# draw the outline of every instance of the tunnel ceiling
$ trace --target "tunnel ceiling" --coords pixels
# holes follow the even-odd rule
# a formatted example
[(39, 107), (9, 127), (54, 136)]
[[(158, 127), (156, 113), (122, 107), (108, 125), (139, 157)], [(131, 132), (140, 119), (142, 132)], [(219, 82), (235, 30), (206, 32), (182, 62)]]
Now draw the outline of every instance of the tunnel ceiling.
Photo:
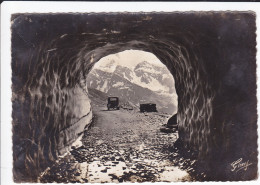
[[(44, 110), (43, 114), (54, 114), (55, 107), (67, 107), (68, 93), (77, 87), (82, 87), (86, 85), (86, 76), (96, 62), (105, 56), (129, 49), (141, 50), (153, 53), (167, 67), (174, 77), (176, 90), (178, 97), (178, 118), (180, 139), (184, 145), (198, 151), (201, 156), (210, 156), (211, 160), (219, 156), (228, 156), (231, 149), (237, 151), (242, 155), (249, 152), (253, 160), (256, 160), (253, 152), (246, 148), (248, 141), (252, 145), (256, 145), (254, 128), (256, 127), (256, 112), (255, 45), (255, 18), (253, 14), (244, 12), (238, 13), (158, 13), (140, 14), (134, 13), (110, 14), (17, 14), (12, 16), (12, 39), (13, 101), (22, 106), (26, 98), (31, 100), (26, 106), (32, 106), (32, 100), (43, 107), (39, 110)], [(248, 121), (252, 124), (242, 132), (252, 132), (247, 142), (242, 141), (243, 137), (233, 134), (241, 125), (244, 129)], [(57, 134), (66, 126), (57, 124), (55, 128), (51, 128), (53, 137), (58, 141)], [(241, 151), (233, 144), (240, 140), (246, 151)], [(61, 111), (56, 121), (63, 119), (69, 114)], [(19, 115), (14, 112), (13, 117), (14, 122), (19, 122)], [(34, 116), (30, 113), (27, 121), (32, 122)], [(58, 97), (62, 99), (55, 102), (53, 99)], [(47, 104), (49, 108), (48, 113), (44, 108)], [(29, 114), (24, 109), (21, 114)], [(13, 141), (20, 143), (19, 137)], [(73, 112), (73, 106), (69, 110)], [(55, 97), (50, 95), (55, 93)], [(41, 97), (36, 96), (40, 93)], [(13, 107), (17, 104), (13, 103)]]

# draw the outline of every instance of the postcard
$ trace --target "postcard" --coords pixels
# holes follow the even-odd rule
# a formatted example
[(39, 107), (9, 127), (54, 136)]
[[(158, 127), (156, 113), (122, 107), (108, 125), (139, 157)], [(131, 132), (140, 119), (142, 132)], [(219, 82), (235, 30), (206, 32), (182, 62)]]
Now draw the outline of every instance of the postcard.
[[(8, 14), (10, 19), (3, 19), (9, 24), (9, 49), (2, 44), (9, 57), (7, 61), (9, 77), (4, 76), (10, 83), (8, 96), (4, 97), (9, 100), (9, 121), (3, 122), (9, 129), (9, 164), (10, 177), (14, 183), (99, 183), (164, 182), (255, 181), (258, 175), (257, 86), (257, 33), (257, 19), (258, 13), (251, 2), (248, 10), (234, 8), (229, 11), (205, 10), (179, 10), (145, 11), (130, 11), (94, 11), (78, 9), (57, 11), (50, 9), (44, 11), (22, 9)], [(9, 6), (3, 6), (5, 11)]]

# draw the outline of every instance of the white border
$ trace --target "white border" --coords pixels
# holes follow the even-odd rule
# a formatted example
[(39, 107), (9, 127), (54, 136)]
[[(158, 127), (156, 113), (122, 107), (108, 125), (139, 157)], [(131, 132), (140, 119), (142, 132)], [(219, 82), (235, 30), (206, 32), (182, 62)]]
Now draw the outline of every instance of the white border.
[[(197, 2), (24, 2), (14, 1), (12, 2), (3, 2), (1, 5), (1, 185), (8, 185), (15, 184), (12, 180), (12, 142), (11, 135), (12, 137), (11, 116), (11, 111), (12, 109), (11, 102), (11, 39), (10, 28), (11, 24), (10, 20), (13, 13), (49, 13), (53, 12), (57, 13), (66, 12), (64, 13), (75, 12), (83, 13), (98, 12), (159, 12), (188, 11), (246, 11), (250, 10), (256, 12), (257, 18), (257, 50), (258, 48), (257, 57), (257, 64), (259, 64), (259, 53), (260, 33), (259, 29), (260, 25), (260, 3), (233, 2), (223, 3)], [(236, 183), (240, 184), (244, 183), (255, 184), (259, 184), (259, 179), (258, 181), (244, 182), (228, 182), (231, 183)], [(258, 129), (258, 146), (260, 142), (259, 128)], [(259, 68), (257, 68), (257, 76), (259, 76)], [(259, 97), (259, 89), (257, 89), (257, 97)], [(206, 182), (212, 184), (218, 182)], [(258, 80), (256, 85), (260, 85)], [(201, 182), (195, 182), (196, 185)], [(260, 169), (258, 163), (258, 171)], [(164, 183), (156, 183), (159, 184), (166, 184)], [(260, 114), (258, 109), (258, 116)], [(257, 125), (259, 126), (259, 120)]]

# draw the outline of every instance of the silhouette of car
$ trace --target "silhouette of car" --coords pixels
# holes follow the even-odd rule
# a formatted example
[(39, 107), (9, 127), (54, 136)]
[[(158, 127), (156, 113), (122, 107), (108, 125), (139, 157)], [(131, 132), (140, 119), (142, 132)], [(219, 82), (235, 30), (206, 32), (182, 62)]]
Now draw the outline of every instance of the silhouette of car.
[(145, 104), (140, 104), (140, 112), (157, 112), (156, 105), (157, 104), (147, 103)]
[(108, 97), (108, 101), (107, 106), (108, 110), (112, 109), (116, 109), (119, 110), (119, 98), (117, 97)]

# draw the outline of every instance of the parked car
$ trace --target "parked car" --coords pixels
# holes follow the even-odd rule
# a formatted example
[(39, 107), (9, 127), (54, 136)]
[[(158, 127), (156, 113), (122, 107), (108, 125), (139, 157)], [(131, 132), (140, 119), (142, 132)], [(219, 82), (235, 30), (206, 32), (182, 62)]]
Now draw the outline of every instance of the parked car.
[(108, 97), (108, 101), (107, 106), (108, 110), (112, 109), (116, 109), (119, 110), (119, 98), (117, 97)]
[(157, 112), (156, 105), (157, 104), (147, 103), (145, 104), (140, 104), (140, 112)]

